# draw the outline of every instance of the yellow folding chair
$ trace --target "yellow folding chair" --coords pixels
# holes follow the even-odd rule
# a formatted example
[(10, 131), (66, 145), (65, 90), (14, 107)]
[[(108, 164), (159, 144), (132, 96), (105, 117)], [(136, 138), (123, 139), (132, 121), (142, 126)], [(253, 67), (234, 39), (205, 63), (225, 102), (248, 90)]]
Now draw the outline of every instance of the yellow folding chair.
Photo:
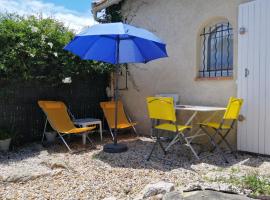
[[(75, 127), (73, 123), (68, 114), (67, 108), (63, 102), (59, 101), (38, 101), (38, 104), (45, 114), (46, 115), (46, 119), (42, 138), (42, 143), (44, 139), (44, 135), (46, 131), (47, 123), (49, 122), (52, 128), (57, 132), (59, 136), (66, 146), (71, 153), (71, 149), (63, 137), (66, 135), (75, 134), (87, 134), (88, 133), (95, 128), (95, 126), (80, 128)], [(86, 136), (90, 143), (94, 146), (93, 142), (90, 139), (87, 135)]]
[[(155, 148), (157, 144), (159, 144), (165, 155), (166, 151), (163, 146), (161, 142), (159, 134), (159, 130), (169, 131), (170, 132), (174, 132), (185, 140), (187, 147), (188, 145), (196, 157), (197, 158), (199, 157), (198, 156), (188, 140), (185, 136), (184, 132), (189, 129), (191, 129), (191, 126), (186, 126), (178, 125), (176, 122), (176, 115), (174, 106), (174, 102), (172, 97), (148, 97), (147, 100), (147, 104), (149, 117), (151, 120), (152, 128), (152, 132), (156, 131), (155, 132), (156, 138), (156, 142), (155, 142), (151, 151), (147, 159), (149, 161)], [(160, 120), (165, 121), (167, 121), (163, 123), (160, 123)]]
[[(220, 152), (225, 162), (229, 162), (228, 161), (221, 150), (219, 146), (223, 141), (232, 153), (233, 152), (234, 152), (231, 146), (227, 140), (226, 138), (229, 133), (233, 129), (234, 125), (238, 119), (241, 108), (243, 103), (243, 99), (232, 97), (230, 99), (223, 117), (220, 123), (213, 122), (201, 123), (199, 124), (201, 129), (205, 132), (208, 137), (209, 137), (210, 141), (214, 147), (211, 151), (213, 151), (216, 149)], [(214, 135), (212, 135), (208, 132), (207, 128), (214, 130)], [(215, 140), (216, 136), (220, 136), (220, 139), (217, 143)], [(234, 153), (235, 157), (237, 156)]]
[[(122, 129), (132, 128), (135, 134), (138, 135), (135, 127), (136, 123), (132, 122), (130, 118), (126, 113), (124, 109), (123, 103), (120, 101), (118, 101), (117, 118), (117, 129), (124, 130)], [(102, 109), (107, 122), (109, 127), (109, 129), (113, 139), (114, 139), (113, 130), (114, 128), (115, 130), (115, 101), (109, 101), (107, 102), (101, 102), (100, 105)]]

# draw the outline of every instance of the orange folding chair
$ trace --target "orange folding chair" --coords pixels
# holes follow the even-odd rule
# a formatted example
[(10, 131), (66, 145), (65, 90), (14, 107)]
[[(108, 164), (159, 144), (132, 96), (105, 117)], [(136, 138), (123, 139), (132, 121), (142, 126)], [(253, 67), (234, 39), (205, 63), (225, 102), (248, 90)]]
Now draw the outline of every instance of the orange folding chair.
[[(118, 101), (117, 120), (117, 129), (124, 130), (122, 129), (132, 128), (135, 134), (138, 135), (135, 127), (136, 123), (132, 122), (130, 118), (126, 113), (124, 109), (123, 103), (120, 101)], [(113, 130), (114, 128), (115, 130), (115, 102), (113, 101), (110, 101), (106, 102), (101, 102), (100, 105), (102, 109), (107, 122), (109, 127), (109, 129), (113, 139), (114, 139)]]
[[(85, 134), (89, 133), (91, 130), (95, 129), (95, 126), (80, 128), (75, 127), (68, 113), (66, 105), (63, 102), (59, 101), (38, 101), (38, 104), (45, 114), (46, 115), (46, 119), (42, 138), (42, 143), (44, 139), (44, 135), (46, 131), (47, 123), (49, 122), (52, 128), (57, 132), (59, 136), (70, 152), (72, 152), (71, 148), (69, 146), (66, 141), (65, 142), (64, 136), (72, 134)], [(93, 142), (90, 139), (87, 135), (86, 136), (90, 143), (94, 146)]]

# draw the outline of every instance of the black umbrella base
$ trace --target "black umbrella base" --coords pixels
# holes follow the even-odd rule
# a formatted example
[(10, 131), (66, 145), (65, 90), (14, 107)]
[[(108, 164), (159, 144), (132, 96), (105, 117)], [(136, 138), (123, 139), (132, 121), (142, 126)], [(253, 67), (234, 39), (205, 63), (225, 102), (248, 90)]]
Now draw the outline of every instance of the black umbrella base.
[(117, 144), (108, 144), (104, 145), (103, 150), (104, 152), (109, 153), (119, 153), (126, 152), (128, 149), (127, 145), (119, 143)]

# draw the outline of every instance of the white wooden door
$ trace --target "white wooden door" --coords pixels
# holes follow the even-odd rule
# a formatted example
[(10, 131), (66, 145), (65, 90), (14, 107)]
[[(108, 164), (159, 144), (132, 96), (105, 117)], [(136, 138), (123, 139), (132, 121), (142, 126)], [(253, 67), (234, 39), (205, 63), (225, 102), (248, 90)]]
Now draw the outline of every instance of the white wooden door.
[(270, 11), (270, 0), (258, 0), (240, 5), (239, 10), (239, 14), (238, 53), (238, 96), (243, 98), (244, 102), (241, 114), (245, 117), (244, 121), (238, 123), (237, 144), (238, 150), (250, 152), (270, 155)]

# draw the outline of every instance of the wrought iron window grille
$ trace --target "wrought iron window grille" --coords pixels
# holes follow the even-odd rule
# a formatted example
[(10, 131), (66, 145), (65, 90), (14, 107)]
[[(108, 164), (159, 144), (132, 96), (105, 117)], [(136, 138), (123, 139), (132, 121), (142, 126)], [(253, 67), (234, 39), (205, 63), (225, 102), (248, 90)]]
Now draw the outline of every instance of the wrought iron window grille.
[(209, 27), (203, 29), (203, 31), (200, 35), (201, 39), (201, 63), (199, 73), (199, 77), (231, 77), (233, 74), (233, 29), (229, 22), (224, 23), (219, 23)]

